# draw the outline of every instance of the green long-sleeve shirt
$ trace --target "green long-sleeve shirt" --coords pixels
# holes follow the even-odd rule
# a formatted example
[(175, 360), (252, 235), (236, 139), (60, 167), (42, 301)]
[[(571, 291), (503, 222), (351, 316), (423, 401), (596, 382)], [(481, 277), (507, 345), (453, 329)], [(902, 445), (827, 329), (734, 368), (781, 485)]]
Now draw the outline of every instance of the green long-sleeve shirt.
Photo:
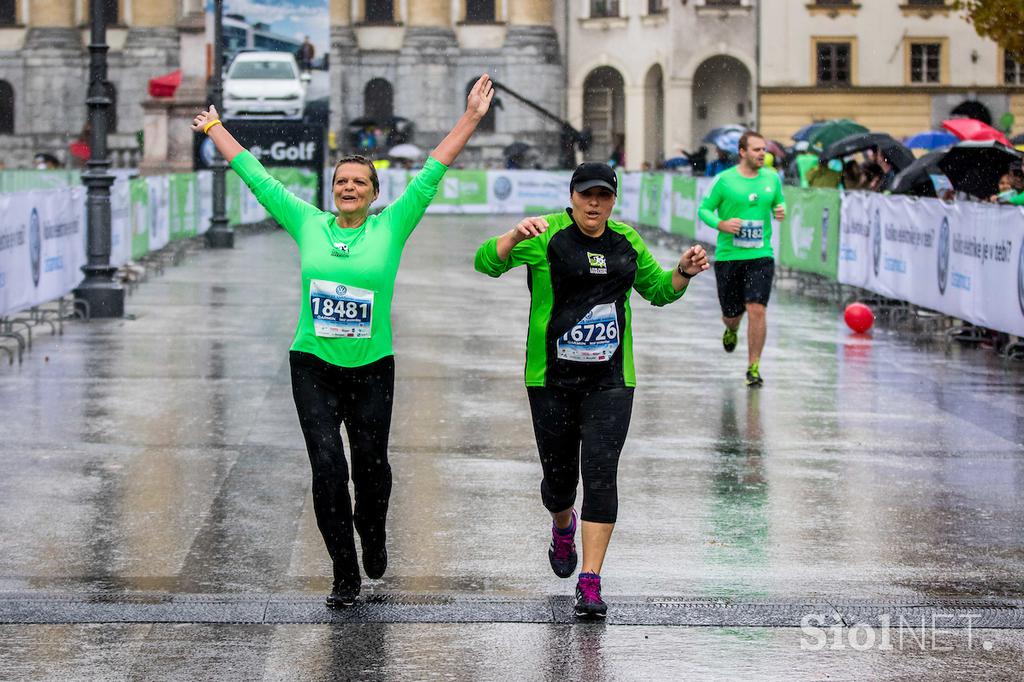
[(294, 196), (269, 174), (251, 153), (244, 151), (232, 160), (231, 165), (274, 219), (292, 236), (298, 246), (301, 260), (301, 293), (299, 319), (291, 349), (310, 353), (333, 365), (348, 367), (364, 366), (393, 353), (390, 315), (396, 275), (404, 245), (429, 205), (446, 170), (446, 165), (431, 157), (399, 198), (377, 214), (368, 216), (361, 226), (353, 228), (340, 228), (333, 213), (321, 210)]
[(632, 348), (630, 294), (633, 288), (654, 305), (661, 306), (678, 300), (686, 289), (676, 292), (672, 285), (672, 271), (663, 269), (652, 256), (637, 232), (630, 226), (610, 219), (600, 238), (590, 237), (577, 228), (568, 210), (545, 217), (549, 227), (545, 233), (517, 244), (503, 262), (497, 255), (497, 236), (485, 242), (476, 252), (475, 269), (494, 278), (519, 265), (527, 265), (531, 300), (525, 375), (527, 386), (548, 386), (593, 388), (636, 387)]

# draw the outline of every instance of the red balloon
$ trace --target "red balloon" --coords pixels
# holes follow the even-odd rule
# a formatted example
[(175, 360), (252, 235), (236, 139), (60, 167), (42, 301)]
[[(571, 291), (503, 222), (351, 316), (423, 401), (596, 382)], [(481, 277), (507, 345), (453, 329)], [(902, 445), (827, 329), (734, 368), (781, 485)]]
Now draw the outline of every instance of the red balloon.
[(863, 333), (867, 331), (872, 327), (874, 320), (874, 315), (870, 308), (865, 304), (858, 302), (854, 302), (847, 306), (844, 313), (844, 319), (849, 328), (855, 332), (859, 333)]

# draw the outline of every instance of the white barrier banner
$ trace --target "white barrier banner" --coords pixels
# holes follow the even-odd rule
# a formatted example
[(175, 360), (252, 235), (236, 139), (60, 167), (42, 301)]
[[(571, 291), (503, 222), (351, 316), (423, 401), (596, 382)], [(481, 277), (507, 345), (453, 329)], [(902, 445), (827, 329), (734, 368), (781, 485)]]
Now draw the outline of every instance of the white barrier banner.
[(201, 235), (208, 231), (213, 213), (212, 207), (213, 201), (213, 171), (203, 170), (197, 172), (199, 199), (196, 233)]
[(513, 214), (532, 215), (556, 212), (569, 205), (569, 186), (570, 174), (566, 172), (556, 172), (521, 170), (508, 170), (506, 171), (489, 171), (487, 192), (488, 212)]
[(632, 224), (638, 221), (640, 209), (640, 193), (643, 173), (626, 173), (619, 176), (618, 194), (613, 214), (616, 220)]
[(131, 199), (129, 180), (122, 173), (122, 177), (118, 177), (111, 187), (111, 248), (110, 265), (115, 266), (121, 266), (131, 258), (132, 234)]
[(989, 328), (1024, 336), (1024, 253), (1020, 247), (1024, 236), (1024, 209), (961, 202), (947, 203), (932, 199), (915, 199), (858, 192), (844, 194), (842, 206), (839, 281)]
[[(695, 213), (696, 227), (696, 240), (706, 244), (716, 245), (719, 231), (708, 225)], [(699, 212), (700, 204), (708, 193), (714, 181), (715, 178), (701, 177), (697, 179), (697, 184), (695, 206), (695, 211)]]
[(81, 268), (86, 262), (85, 242), (84, 187), (79, 186), (54, 190), (42, 190), (0, 195), (0, 315), (5, 315), (61, 297), (75, 288), (83, 279)]

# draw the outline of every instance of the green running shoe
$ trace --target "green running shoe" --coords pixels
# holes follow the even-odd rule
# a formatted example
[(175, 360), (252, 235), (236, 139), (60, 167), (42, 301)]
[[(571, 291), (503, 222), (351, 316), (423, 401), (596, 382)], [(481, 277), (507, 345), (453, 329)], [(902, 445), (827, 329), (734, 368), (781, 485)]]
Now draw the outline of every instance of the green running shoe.
[(724, 350), (728, 353), (732, 353), (736, 349), (738, 338), (738, 334), (736, 330), (726, 328), (723, 334), (722, 341)]
[(764, 382), (759, 371), (759, 363), (755, 362), (748, 369), (746, 373), (746, 386), (753, 388), (757, 388), (763, 386)]

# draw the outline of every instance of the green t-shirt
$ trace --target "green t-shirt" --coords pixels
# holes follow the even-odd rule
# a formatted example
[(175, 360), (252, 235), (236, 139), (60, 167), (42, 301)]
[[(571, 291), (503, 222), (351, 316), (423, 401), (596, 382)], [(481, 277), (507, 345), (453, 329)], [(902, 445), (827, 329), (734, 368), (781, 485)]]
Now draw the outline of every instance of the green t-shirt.
[(1024, 206), (1024, 192), (1018, 192), (1006, 202), (1011, 205), (1020, 206)]
[(807, 174), (810, 170), (817, 166), (819, 162), (816, 155), (809, 153), (799, 153), (796, 158), (796, 163), (799, 175), (800, 183), (800, 187), (808, 187)]
[(771, 244), (773, 207), (784, 204), (781, 180), (775, 171), (762, 168), (756, 177), (750, 178), (741, 175), (737, 166), (718, 175), (700, 205), (699, 216), (705, 223), (716, 229), (720, 221), (739, 217), (744, 223), (740, 234), (734, 235), (719, 231), (715, 255), (716, 261), (747, 260), (774, 256)]
[(664, 270), (653, 257), (636, 231), (625, 224), (610, 219), (601, 237), (591, 238), (576, 226), (570, 211), (545, 216), (549, 228), (541, 235), (518, 243), (503, 262), (497, 255), (497, 237), (486, 241), (476, 252), (475, 269), (494, 278), (519, 265), (527, 265), (531, 302), (525, 375), (527, 386), (594, 389), (636, 387), (632, 348), (630, 293), (635, 289), (655, 306), (662, 306), (680, 299), (685, 289), (676, 292), (672, 285), (673, 270)]
[(294, 196), (269, 174), (251, 153), (244, 151), (232, 160), (231, 165), (274, 219), (290, 234), (298, 245), (301, 262), (301, 290), (299, 319), (291, 350), (310, 353), (333, 365), (351, 367), (367, 365), (393, 353), (390, 315), (396, 275), (404, 245), (429, 205), (446, 170), (446, 165), (431, 157), (398, 199), (356, 228), (340, 228), (333, 213), (321, 210)]

